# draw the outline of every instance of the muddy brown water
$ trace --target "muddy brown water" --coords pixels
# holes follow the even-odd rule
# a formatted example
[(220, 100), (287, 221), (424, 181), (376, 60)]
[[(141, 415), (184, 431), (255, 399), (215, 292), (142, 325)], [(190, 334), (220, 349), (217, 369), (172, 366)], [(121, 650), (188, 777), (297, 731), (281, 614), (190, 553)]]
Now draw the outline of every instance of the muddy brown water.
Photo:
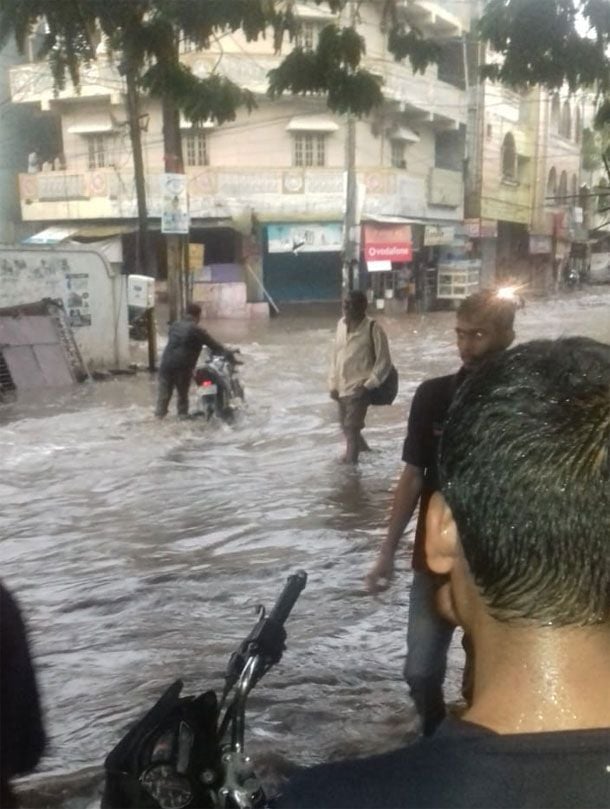
[[(228, 656), (253, 625), (256, 604), (271, 605), (290, 571), (307, 569), (310, 580), (288, 623), (288, 648), (280, 665), (257, 687), (249, 702), (247, 748), (259, 756), (273, 755), (277, 769), (284, 759), (301, 765), (396, 746), (416, 722), (401, 674), (410, 573), (405, 541), (394, 586), (377, 599), (365, 595), (362, 580), (384, 531), (392, 488), (398, 473), (407, 409), (415, 387), (422, 379), (457, 368), (452, 312), (382, 319), (402, 381), (394, 407), (371, 409), (366, 434), (373, 449), (355, 472), (337, 464), (341, 448), (333, 404), (326, 394), (327, 355), (337, 317), (284, 315), (267, 323), (220, 322), (207, 324), (218, 338), (242, 346), (247, 406), (236, 426), (179, 422), (173, 417), (160, 424), (152, 417), (155, 383), (146, 373), (85, 385), (68, 392), (53, 392), (0, 407), (0, 532), (3, 579), (18, 597), (28, 619), (50, 741), (32, 786), (52, 777), (63, 787), (61, 802), (73, 806), (69, 785), (98, 765), (126, 728), (174, 678), (182, 677), (190, 693), (219, 685)], [(610, 288), (601, 287), (567, 297), (531, 303), (517, 317), (518, 340), (578, 333), (610, 342)], [(451, 650), (447, 689), (449, 700), (458, 696), (462, 659), (458, 639)]]

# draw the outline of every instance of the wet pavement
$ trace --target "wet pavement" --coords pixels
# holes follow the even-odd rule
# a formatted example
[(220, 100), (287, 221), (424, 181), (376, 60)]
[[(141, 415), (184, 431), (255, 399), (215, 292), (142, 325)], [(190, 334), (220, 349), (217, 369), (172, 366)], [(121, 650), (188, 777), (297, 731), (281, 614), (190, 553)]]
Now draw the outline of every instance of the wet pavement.
[[(40, 773), (64, 776), (99, 764), (132, 719), (148, 708), (171, 679), (182, 677), (190, 693), (218, 686), (229, 655), (253, 624), (256, 604), (271, 605), (289, 573), (303, 567), (310, 580), (288, 624), (288, 649), (282, 661), (257, 688), (250, 700), (247, 747), (258, 755), (270, 754), (301, 764), (396, 746), (416, 722), (401, 676), (409, 578), (407, 547), (398, 557), (398, 576), (391, 590), (374, 599), (363, 593), (363, 578), (385, 529), (392, 488), (398, 474), (407, 408), (416, 385), (425, 378), (457, 368), (452, 312), (381, 320), (388, 333), (402, 385), (394, 407), (371, 409), (366, 436), (374, 451), (364, 456), (358, 471), (343, 467), (336, 461), (342, 449), (333, 404), (326, 396), (326, 367), (336, 316), (298, 317), (286, 315), (265, 323), (220, 322), (207, 324), (216, 338), (242, 346), (247, 407), (235, 426), (168, 420), (160, 424), (151, 417), (156, 383), (147, 373), (118, 378), (0, 407), (0, 444), (2, 451), (0, 530), (3, 580), (21, 600), (31, 631), (50, 741)], [(610, 342), (610, 288), (602, 287), (559, 299), (530, 303), (517, 317), (518, 340), (578, 333)], [(462, 650), (456, 641), (451, 653), (447, 696), (458, 696)]]

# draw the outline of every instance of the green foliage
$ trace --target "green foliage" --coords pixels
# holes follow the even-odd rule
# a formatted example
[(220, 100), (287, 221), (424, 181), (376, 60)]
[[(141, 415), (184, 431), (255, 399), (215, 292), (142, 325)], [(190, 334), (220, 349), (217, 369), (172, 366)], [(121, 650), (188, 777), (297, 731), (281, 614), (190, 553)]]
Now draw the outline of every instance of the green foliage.
[[(28, 35), (42, 18), (46, 20), (48, 31), (40, 56), (48, 59), (58, 91), (69, 80), (79, 87), (81, 66), (95, 59), (98, 30), (106, 34), (112, 51), (120, 52), (123, 68), (137, 75), (143, 89), (159, 97), (169, 94), (186, 117), (196, 121), (211, 118), (221, 123), (233, 119), (241, 106), (250, 109), (256, 104), (253, 96), (216, 72), (201, 80), (179, 61), (178, 44), (180, 37), (187, 37), (203, 50), (227, 32), (241, 31), (248, 42), (270, 35), (278, 53), (285, 39), (294, 40), (299, 24), (295, 11), (295, 0), (0, 0), (0, 44), (13, 37), (23, 52)], [(366, 43), (353, 28), (330, 25), (323, 29), (318, 48), (312, 53), (295, 48), (269, 76), (269, 93), (275, 97), (283, 93), (324, 95), (329, 107), (336, 112), (363, 115), (382, 102), (380, 79), (360, 66)], [(439, 57), (439, 44), (426, 40), (417, 29), (409, 25), (396, 0), (383, 0), (384, 23), (388, 33), (388, 47), (397, 60), (409, 58), (415, 71), (422, 71)], [(335, 13), (345, 8), (348, 0), (314, 0), (318, 5)]]
[(388, 46), (397, 61), (409, 57), (414, 72), (424, 72), (430, 64), (436, 63), (439, 59), (441, 54), (441, 48), (439, 44), (431, 40), (425, 39), (420, 31), (416, 28), (407, 29), (400, 24), (390, 30), (388, 37)]
[(519, 88), (540, 84), (552, 89), (567, 84), (571, 91), (585, 87), (596, 87), (603, 93), (610, 93), (610, 4), (605, 0), (489, 0), (479, 24), (479, 33), (503, 59), (502, 63), (486, 65), (482, 75)]
[(295, 94), (327, 94), (329, 108), (336, 112), (360, 115), (369, 113), (371, 109), (381, 103), (382, 97), (379, 79), (366, 70), (358, 68), (365, 49), (364, 39), (352, 28), (339, 29), (336, 25), (326, 25), (320, 33), (318, 45), (315, 51), (307, 51), (297, 47), (285, 58), (280, 66), (269, 73), (269, 92), (272, 97), (276, 97), (287, 91)]

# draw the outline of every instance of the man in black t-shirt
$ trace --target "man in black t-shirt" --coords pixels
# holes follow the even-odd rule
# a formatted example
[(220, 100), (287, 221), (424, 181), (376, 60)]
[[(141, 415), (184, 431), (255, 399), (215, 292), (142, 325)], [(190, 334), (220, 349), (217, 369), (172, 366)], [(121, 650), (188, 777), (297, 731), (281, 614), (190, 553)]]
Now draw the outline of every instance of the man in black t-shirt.
[(453, 616), (473, 638), (476, 667), (473, 701), (461, 719), (446, 719), (433, 736), (388, 754), (325, 765), (307, 770), (291, 780), (276, 803), (277, 809), (522, 809), (595, 809), (610, 806), (610, 417), (610, 347), (585, 338), (568, 338), (555, 341), (535, 341), (500, 353), (469, 375), (455, 397), (444, 423), (438, 458), (439, 491), (433, 494), (427, 510), (426, 557), (429, 571), (447, 578), (447, 600)]
[(201, 315), (201, 307), (197, 304), (192, 303), (186, 306), (185, 316), (171, 324), (168, 335), (168, 342), (163, 353), (159, 369), (157, 402), (155, 414), (159, 419), (166, 416), (174, 388), (176, 388), (178, 400), (177, 405), (178, 416), (187, 416), (189, 407), (188, 394), (193, 372), (203, 345), (208, 346), (213, 352), (233, 358), (233, 353), (217, 341), (204, 329), (199, 326)]
[(407, 634), (407, 653), (403, 673), (426, 735), (432, 734), (445, 715), (443, 689), (448, 649), (455, 627), (439, 615), (436, 603), (437, 591), (443, 580), (428, 570), (424, 549), (424, 534), (427, 506), (432, 493), (438, 488), (436, 464), (436, 453), (446, 415), (455, 393), (468, 374), (483, 361), (508, 347), (514, 339), (513, 325), (516, 306), (512, 300), (500, 298), (492, 291), (483, 291), (466, 298), (458, 309), (456, 326), (457, 346), (463, 365), (458, 373), (425, 381), (417, 388), (412, 402), (402, 457), (405, 464), (396, 491), (387, 534), (379, 552), (378, 559), (366, 578), (367, 590), (374, 593), (392, 578), (396, 551), (400, 540), (418, 504), (419, 510), (413, 555), (413, 578), (410, 592)]

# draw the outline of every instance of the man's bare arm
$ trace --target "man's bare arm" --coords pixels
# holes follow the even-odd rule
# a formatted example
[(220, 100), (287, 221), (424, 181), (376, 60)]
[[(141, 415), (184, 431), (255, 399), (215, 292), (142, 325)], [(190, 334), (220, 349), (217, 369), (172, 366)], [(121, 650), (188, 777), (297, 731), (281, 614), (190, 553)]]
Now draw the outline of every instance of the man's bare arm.
[(420, 497), (423, 486), (423, 470), (417, 466), (406, 464), (401, 474), (394, 497), (387, 534), (380, 548), (376, 562), (367, 575), (365, 579), (367, 590), (372, 594), (384, 588), (379, 582), (383, 579), (389, 581), (392, 577), (394, 569), (394, 559), (399, 542), (412, 516)]

